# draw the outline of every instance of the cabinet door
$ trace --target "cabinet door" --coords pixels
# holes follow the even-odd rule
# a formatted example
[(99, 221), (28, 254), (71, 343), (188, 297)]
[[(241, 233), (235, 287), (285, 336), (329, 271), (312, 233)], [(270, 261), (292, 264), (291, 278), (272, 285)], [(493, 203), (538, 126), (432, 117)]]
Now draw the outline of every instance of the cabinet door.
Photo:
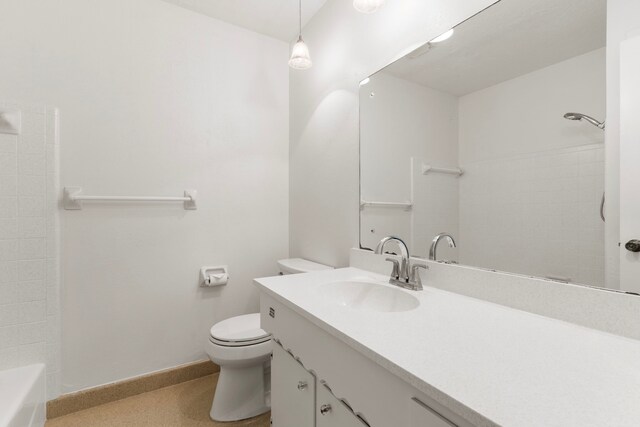
[(317, 403), (316, 407), (317, 415), (317, 427), (367, 427), (367, 424), (359, 418), (341, 401), (334, 396), (324, 384), (318, 384), (317, 391)]
[(271, 387), (272, 423), (273, 427), (315, 427), (315, 377), (278, 344), (274, 342), (273, 349), (273, 357), (271, 367)]
[(410, 427), (457, 427), (453, 423), (416, 398), (412, 398), (410, 406), (411, 422)]

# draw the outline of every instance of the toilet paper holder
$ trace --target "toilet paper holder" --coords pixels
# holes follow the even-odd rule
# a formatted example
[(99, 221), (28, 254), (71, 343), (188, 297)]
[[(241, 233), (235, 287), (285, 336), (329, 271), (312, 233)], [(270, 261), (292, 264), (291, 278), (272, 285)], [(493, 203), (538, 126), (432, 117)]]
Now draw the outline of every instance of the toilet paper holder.
[(225, 265), (221, 266), (214, 266), (202, 267), (200, 271), (200, 286), (205, 287), (212, 287), (226, 285), (229, 279), (228, 267)]

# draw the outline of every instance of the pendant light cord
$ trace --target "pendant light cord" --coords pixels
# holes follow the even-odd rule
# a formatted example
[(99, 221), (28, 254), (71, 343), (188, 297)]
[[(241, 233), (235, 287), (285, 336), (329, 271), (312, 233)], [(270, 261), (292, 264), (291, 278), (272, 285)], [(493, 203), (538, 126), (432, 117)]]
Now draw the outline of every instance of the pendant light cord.
[(302, 0), (299, 0), (299, 38), (301, 38), (301, 6)]

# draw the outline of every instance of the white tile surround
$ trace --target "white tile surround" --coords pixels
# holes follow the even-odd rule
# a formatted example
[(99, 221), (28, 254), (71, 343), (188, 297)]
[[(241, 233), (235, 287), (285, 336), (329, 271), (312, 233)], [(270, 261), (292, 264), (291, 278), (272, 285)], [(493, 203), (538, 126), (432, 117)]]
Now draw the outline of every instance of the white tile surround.
[(58, 255), (59, 234), (57, 205), (58, 183), (58, 114), (56, 109), (20, 104), (0, 103), (2, 107), (21, 110), (22, 114), (22, 132), (18, 135), (0, 134), (0, 370), (18, 367), (36, 363), (46, 363), (47, 396), (50, 400), (58, 395), (60, 375), (60, 325)]
[[(421, 273), (425, 285), (521, 310), (640, 341), (640, 325), (637, 314), (640, 310), (640, 296), (634, 296), (619, 292), (578, 285), (566, 284), (537, 278), (458, 265), (451, 265), (426, 261), (430, 269), (425, 273)], [(350, 254), (350, 266), (382, 274), (390, 274), (390, 265), (383, 257), (364, 250), (353, 248)], [(425, 260), (413, 259), (414, 262), (425, 263)]]
[(598, 213), (604, 188), (604, 144), (592, 144), (583, 146), (540, 152), (464, 164), (465, 175), (460, 179), (460, 236), (465, 239), (459, 250), (459, 260), (463, 264), (542, 277), (566, 278), (572, 283), (601, 286), (605, 283), (604, 260), (604, 225)]

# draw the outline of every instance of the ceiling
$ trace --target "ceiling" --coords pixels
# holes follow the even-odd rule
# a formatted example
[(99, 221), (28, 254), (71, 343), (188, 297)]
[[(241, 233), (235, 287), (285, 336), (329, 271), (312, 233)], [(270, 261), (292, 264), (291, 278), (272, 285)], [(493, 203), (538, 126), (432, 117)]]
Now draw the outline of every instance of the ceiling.
[[(163, 0), (165, 1), (220, 20), (287, 42), (294, 40), (298, 33), (298, 0)], [(302, 25), (309, 21), (327, 0), (302, 0)]]
[(384, 72), (422, 85), (460, 96), (491, 86), (605, 46), (606, 42), (606, 0), (503, 0), (458, 26), (450, 39), (439, 43), (427, 44), (385, 68)]

